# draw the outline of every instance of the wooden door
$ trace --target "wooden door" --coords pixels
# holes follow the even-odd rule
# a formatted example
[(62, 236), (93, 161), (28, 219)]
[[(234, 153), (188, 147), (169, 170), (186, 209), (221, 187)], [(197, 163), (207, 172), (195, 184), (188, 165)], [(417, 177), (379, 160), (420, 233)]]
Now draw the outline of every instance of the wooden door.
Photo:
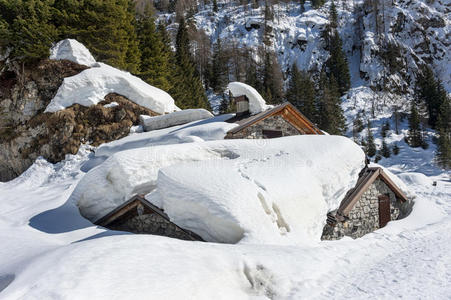
[(379, 215), (379, 228), (381, 228), (385, 226), (391, 219), (390, 210), (390, 199), (388, 195), (381, 195), (378, 197)]

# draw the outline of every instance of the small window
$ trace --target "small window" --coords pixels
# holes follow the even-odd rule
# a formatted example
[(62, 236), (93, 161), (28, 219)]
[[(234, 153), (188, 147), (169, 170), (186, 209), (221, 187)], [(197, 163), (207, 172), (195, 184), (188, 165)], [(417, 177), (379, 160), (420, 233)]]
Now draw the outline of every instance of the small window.
[(268, 139), (272, 138), (276, 138), (281, 137), (283, 136), (282, 131), (278, 130), (263, 130), (262, 133), (264, 138), (268, 138)]

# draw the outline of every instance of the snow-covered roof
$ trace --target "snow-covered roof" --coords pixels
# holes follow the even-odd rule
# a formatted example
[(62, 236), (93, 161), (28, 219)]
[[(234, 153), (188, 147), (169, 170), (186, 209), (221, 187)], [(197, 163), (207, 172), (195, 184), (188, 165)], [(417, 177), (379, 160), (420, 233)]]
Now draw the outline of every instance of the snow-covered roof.
[(97, 62), (86, 47), (75, 39), (65, 39), (60, 41), (51, 48), (50, 52), (51, 54), (49, 58), (53, 60), (63, 60), (63, 59), (72, 61), (79, 64), (88, 66), (92, 66)]
[(227, 85), (227, 90), (230, 91), (233, 96), (236, 97), (244, 95), (249, 99), (249, 110), (251, 114), (256, 114), (261, 112), (271, 107), (270, 105), (266, 105), (266, 103), (262, 96), (252, 87), (244, 83), (238, 82), (232, 82)]
[(165, 115), (150, 117), (152, 116), (140, 116), (140, 120), (143, 127), (145, 131), (150, 131), (174, 126), (184, 124), (195, 121), (205, 119), (212, 118), (213, 114), (208, 111), (204, 109), (188, 109), (174, 112)]
[(148, 84), (139, 78), (127, 72), (112, 67), (103, 63), (98, 63), (93, 67), (83, 71), (77, 75), (65, 78), (54, 97), (46, 108), (45, 112), (55, 112), (68, 107), (76, 103), (85, 106), (94, 105), (103, 100), (106, 95), (110, 93), (116, 93), (128, 98), (130, 100), (157, 113), (162, 114), (179, 110), (171, 96), (164, 91)]
[(345, 137), (331, 136), (311, 136), (305, 135), (266, 140), (257, 143), (252, 140), (228, 140), (157, 146), (117, 152), (99, 166), (88, 172), (78, 184), (71, 197), (71, 201), (76, 201), (83, 216), (94, 222), (136, 194), (149, 193), (145, 198), (164, 210), (174, 223), (199, 235), (206, 241), (235, 243), (239, 241), (299, 244), (305, 241), (319, 240), (327, 212), (337, 207), (347, 191), (353, 187), (364, 164), (364, 155), (360, 147)]
[(217, 116), (209, 119), (192, 122), (185, 124), (163, 129), (131, 135), (102, 145), (96, 150), (95, 154), (96, 158), (108, 157), (117, 152), (138, 148), (162, 145), (188, 143), (203, 141), (220, 140), (224, 139), (227, 132), (239, 124), (224, 122), (232, 116), (232, 114), (227, 114), (225, 115)]

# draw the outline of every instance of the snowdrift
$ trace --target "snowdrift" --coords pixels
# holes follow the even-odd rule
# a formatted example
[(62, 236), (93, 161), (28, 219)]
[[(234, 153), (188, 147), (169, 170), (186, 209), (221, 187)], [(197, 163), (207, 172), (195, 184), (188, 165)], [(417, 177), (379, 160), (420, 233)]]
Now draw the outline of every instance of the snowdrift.
[(72, 194), (71, 200), (77, 202), (82, 215), (94, 222), (137, 193), (149, 193), (146, 198), (163, 209), (175, 223), (198, 234), (207, 241), (233, 243), (241, 241), (251, 243), (278, 243), (297, 244), (319, 240), (328, 210), (335, 209), (348, 190), (354, 186), (360, 171), (364, 166), (364, 154), (360, 147), (347, 138), (335, 136), (295, 136), (269, 140), (229, 140), (158, 146), (124, 151), (116, 153), (103, 163), (86, 174)]
[(232, 82), (228, 84), (227, 88), (232, 94), (235, 97), (246, 95), (249, 100), (249, 110), (251, 114), (256, 114), (266, 110), (272, 106), (266, 105), (265, 101), (259, 93), (252, 87), (246, 84), (239, 82)]
[(65, 78), (54, 97), (46, 108), (44, 112), (55, 112), (66, 108), (74, 104), (79, 104), (85, 106), (94, 105), (103, 100), (106, 95), (110, 93), (116, 93), (126, 97), (130, 100), (157, 113), (162, 114), (179, 110), (171, 96), (164, 91), (148, 84), (127, 72), (119, 70), (103, 63), (96, 63), (88, 49), (76, 41), (67, 39), (57, 43), (55, 47), (51, 49), (51, 59), (68, 59), (81, 64), (85, 64), (92, 67), (76, 75)]
[(224, 122), (234, 114), (227, 114), (225, 115), (217, 116), (209, 119), (191, 122), (186, 124), (158, 130), (131, 135), (115, 141), (101, 145), (95, 152), (95, 157), (108, 157), (119, 151), (152, 146), (184, 143), (204, 141), (223, 140), (227, 132), (239, 124)]
[(178, 111), (168, 114), (159, 116), (150, 117), (152, 116), (140, 116), (140, 122), (143, 127), (144, 131), (150, 131), (165, 128), (188, 123), (194, 121), (212, 118), (213, 114), (208, 111), (204, 109), (188, 109), (184, 110)]
[(53, 60), (69, 60), (82, 65), (90, 66), (94, 66), (96, 63), (96, 61), (87, 48), (76, 40), (72, 39), (65, 39), (57, 43), (50, 51), (51, 54), (49, 58)]

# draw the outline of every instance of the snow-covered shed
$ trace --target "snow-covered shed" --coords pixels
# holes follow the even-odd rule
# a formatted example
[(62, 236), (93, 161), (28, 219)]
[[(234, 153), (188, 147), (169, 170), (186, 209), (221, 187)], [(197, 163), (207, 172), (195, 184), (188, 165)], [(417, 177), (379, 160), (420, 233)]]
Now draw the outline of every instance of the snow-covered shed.
[(411, 203), (407, 197), (397, 184), (392, 180), (382, 168), (378, 167), (365, 167), (359, 175), (359, 178), (354, 188), (350, 189), (336, 210), (329, 212), (327, 216), (327, 222), (323, 229), (322, 240), (333, 240), (348, 236), (354, 238), (358, 238), (368, 233), (383, 227), (390, 221), (404, 218), (410, 211), (411, 207)]
[(236, 106), (236, 114), (226, 122), (235, 123), (239, 125), (228, 132), (225, 138), (228, 139), (261, 139), (295, 135), (312, 134), (323, 134), (323, 132), (319, 129), (313, 123), (291, 104), (287, 102), (277, 106), (267, 105), (265, 101), (259, 93), (252, 87), (240, 82), (230, 82), (227, 88), (230, 94), (232, 104)]
[(171, 222), (168, 216), (159, 208), (146, 200), (143, 195), (135, 195), (132, 198), (125, 202), (103, 217), (95, 222), (95, 224), (104, 227), (115, 230), (125, 231), (135, 233), (142, 233), (158, 235), (181, 239), (183, 240), (202, 241), (200, 237), (194, 233), (184, 229)]
[[(226, 122), (235, 123), (240, 125), (232, 129), (227, 132), (226, 139), (230, 139), (243, 138), (252, 139), (273, 138), (287, 136), (309, 134), (323, 134), (323, 132), (289, 102), (287, 102), (251, 116), (250, 112), (238, 113)], [(239, 100), (243, 102), (247, 100)]]

